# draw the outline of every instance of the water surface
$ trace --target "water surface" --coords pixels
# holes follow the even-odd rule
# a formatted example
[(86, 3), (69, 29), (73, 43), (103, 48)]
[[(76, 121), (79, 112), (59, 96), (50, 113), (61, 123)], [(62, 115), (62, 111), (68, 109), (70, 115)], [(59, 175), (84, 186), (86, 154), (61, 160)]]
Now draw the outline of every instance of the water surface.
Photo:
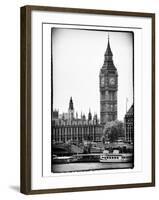
[(114, 169), (118, 169), (133, 168), (133, 164), (131, 163), (108, 163), (92, 162), (88, 162), (83, 163), (75, 163), (59, 164), (53, 164), (52, 169), (53, 173), (57, 173), (70, 172), (87, 171), (95, 170), (99, 170)]

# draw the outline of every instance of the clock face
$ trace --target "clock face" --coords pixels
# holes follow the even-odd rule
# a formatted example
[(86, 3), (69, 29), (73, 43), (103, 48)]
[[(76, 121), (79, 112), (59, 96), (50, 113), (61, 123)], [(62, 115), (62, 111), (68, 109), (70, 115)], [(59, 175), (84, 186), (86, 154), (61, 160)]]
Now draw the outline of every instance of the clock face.
[(101, 80), (101, 86), (104, 86), (104, 77), (102, 77)]
[(115, 85), (115, 78), (113, 77), (109, 79), (109, 84), (111, 85)]

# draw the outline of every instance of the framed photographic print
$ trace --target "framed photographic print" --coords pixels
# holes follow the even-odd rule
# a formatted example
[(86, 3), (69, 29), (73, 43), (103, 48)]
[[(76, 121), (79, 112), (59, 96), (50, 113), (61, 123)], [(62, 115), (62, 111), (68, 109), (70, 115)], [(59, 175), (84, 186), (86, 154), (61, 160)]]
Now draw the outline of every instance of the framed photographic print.
[(122, 188), (155, 186), (155, 13), (142, 13), (114, 11), (34, 6), (26, 6), (21, 8), (21, 193), (30, 194), (100, 190)]

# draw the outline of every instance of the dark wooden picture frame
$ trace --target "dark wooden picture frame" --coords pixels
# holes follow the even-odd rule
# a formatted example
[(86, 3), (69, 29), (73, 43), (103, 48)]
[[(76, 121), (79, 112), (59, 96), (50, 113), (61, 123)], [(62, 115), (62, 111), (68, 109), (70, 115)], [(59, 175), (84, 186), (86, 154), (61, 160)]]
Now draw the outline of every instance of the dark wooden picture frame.
[[(21, 157), (20, 166), (21, 174), (20, 187), (20, 191), (25, 194), (31, 194), (54, 193), (65, 192), (88, 191), (98, 190), (115, 189), (137, 187), (146, 187), (155, 186), (155, 14), (151, 13), (126, 12), (118, 11), (99, 10), (83, 9), (68, 8), (64, 8), (37, 6), (25, 6), (21, 8), (21, 84), (21, 130), (21, 152), (20, 159)], [(32, 84), (31, 79), (31, 40), (32, 42), (31, 33), (31, 13), (33, 10), (40, 11), (45, 11), (52, 12), (50, 11), (58, 12), (85, 13), (89, 14), (106, 15), (124, 16), (143, 17), (148, 17), (152, 19), (152, 70), (152, 81), (151, 85), (152, 89), (152, 106), (151, 104), (152, 110), (152, 136), (151, 134), (152, 142), (151, 148), (152, 154), (151, 173), (152, 181), (148, 183), (141, 183), (118, 185), (108, 185), (94, 186), (84, 187), (68, 188), (52, 189), (32, 190), (31, 185), (31, 125), (32, 127), (31, 112), (32, 108), (31, 101), (31, 88)]]

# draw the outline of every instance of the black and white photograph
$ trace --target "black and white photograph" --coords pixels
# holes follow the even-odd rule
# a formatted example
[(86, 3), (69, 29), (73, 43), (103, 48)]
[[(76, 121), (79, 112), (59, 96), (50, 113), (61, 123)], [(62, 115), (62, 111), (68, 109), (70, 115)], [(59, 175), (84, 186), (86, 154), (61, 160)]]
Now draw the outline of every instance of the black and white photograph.
[(108, 30), (94, 30), (66, 28), (51, 28), (51, 85), (51, 147), (51, 169), (52, 173), (59, 173), (76, 172), (100, 170), (121, 169), (133, 169), (134, 167), (134, 85), (134, 37), (133, 32)]

